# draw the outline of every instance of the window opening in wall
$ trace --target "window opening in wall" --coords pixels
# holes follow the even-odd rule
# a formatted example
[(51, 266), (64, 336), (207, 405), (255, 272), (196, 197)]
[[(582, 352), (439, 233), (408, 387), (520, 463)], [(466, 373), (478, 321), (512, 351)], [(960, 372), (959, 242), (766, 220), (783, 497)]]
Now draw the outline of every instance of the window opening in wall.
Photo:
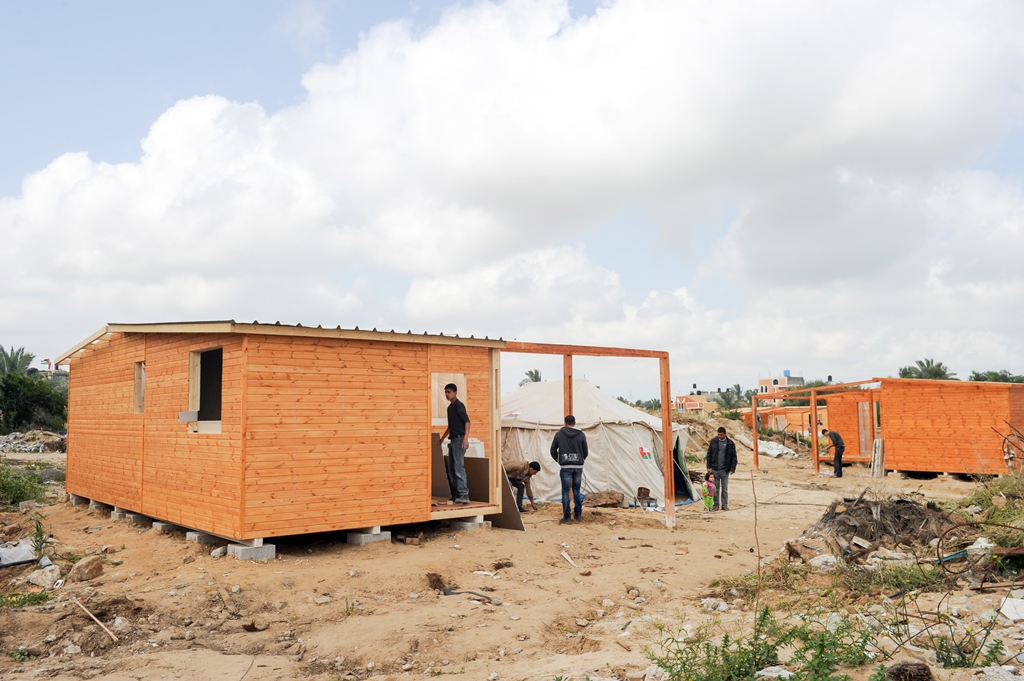
[(467, 402), (467, 387), (466, 373), (449, 373), (433, 372), (432, 377), (432, 426), (447, 426), (447, 410), (449, 403), (444, 394), (444, 386), (449, 383), (455, 383), (458, 389), (457, 396), (463, 403)]
[(221, 421), (223, 350), (219, 348), (199, 353), (199, 380), (198, 421)]
[(137, 414), (142, 414), (145, 410), (145, 362), (134, 362), (134, 380), (133, 403), (133, 412)]
[(179, 412), (179, 421), (189, 422), (191, 431), (202, 433), (221, 433), (223, 357), (222, 347), (209, 350), (189, 352), (188, 411)]

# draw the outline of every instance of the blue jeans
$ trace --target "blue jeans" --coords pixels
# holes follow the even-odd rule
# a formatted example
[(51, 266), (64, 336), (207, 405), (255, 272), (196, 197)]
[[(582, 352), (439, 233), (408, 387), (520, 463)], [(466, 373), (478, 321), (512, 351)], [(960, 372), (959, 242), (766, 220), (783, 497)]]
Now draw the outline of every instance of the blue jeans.
[(465, 455), (465, 446), (464, 437), (451, 437), (449, 445), (449, 453), (446, 471), (452, 499), (468, 499), (469, 495), (464, 461)]
[(570, 488), (575, 504), (575, 518), (580, 519), (582, 515), (581, 482), (582, 482), (582, 468), (567, 468), (563, 467), (560, 471), (560, 475), (562, 495), (563, 517), (567, 519), (571, 517), (570, 512)]

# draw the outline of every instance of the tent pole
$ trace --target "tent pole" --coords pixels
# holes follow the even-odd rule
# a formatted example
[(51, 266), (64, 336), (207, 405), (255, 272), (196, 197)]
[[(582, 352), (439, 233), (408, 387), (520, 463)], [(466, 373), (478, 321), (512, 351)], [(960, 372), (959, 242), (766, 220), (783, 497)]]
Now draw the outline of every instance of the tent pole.
[(674, 528), (676, 524), (674, 498), (675, 500), (674, 471), (674, 441), (672, 425), (671, 390), (669, 358), (666, 356), (659, 359), (660, 369), (662, 432), (662, 443), (664, 474), (666, 527)]
[(564, 415), (573, 414), (573, 356), (566, 353), (563, 357), (563, 407)]

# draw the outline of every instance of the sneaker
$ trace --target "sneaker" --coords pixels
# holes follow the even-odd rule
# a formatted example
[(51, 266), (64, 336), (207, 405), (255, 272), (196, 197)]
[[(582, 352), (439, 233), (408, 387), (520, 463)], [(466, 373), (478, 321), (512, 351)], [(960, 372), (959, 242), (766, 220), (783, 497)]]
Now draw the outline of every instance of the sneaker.
[(456, 500), (453, 501), (458, 504), (469, 504), (470, 502), (471, 501), (467, 498), (462, 497), (454, 499)]
[(572, 524), (573, 520), (569, 517), (564, 517), (559, 520), (559, 524)]

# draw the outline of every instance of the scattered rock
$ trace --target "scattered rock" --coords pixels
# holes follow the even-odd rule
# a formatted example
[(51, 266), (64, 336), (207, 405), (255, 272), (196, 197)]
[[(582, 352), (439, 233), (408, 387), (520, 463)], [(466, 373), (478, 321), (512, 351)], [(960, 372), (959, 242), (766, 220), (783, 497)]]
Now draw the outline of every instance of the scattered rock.
[(57, 581), (61, 576), (60, 567), (51, 564), (49, 567), (37, 570), (29, 574), (27, 578), (28, 583), (32, 584), (46, 590), (51, 590)]
[(26, 513), (37, 508), (39, 508), (39, 504), (34, 500), (27, 500), (19, 503), (19, 509), (21, 513)]
[(643, 681), (669, 681), (670, 677), (669, 673), (656, 665), (650, 665), (644, 672)]
[(191, 563), (195, 561), (195, 557), (191, 555), (185, 555), (182, 560), (182, 564), (187, 564)]
[(513, 563), (511, 559), (504, 559), (497, 561), (492, 565), (492, 569), (496, 571), (505, 568), (509, 568), (513, 567)]
[(88, 581), (99, 577), (103, 572), (104, 567), (99, 556), (92, 555), (84, 558), (74, 565), (68, 575), (68, 581)]
[(787, 679), (794, 676), (793, 672), (788, 671), (778, 666), (771, 666), (754, 673), (755, 678), (783, 679)]
[(575, 624), (580, 627), (586, 627), (590, 625), (590, 622), (586, 619), (582, 618), (578, 618), (575, 620)]
[(817, 556), (808, 561), (808, 564), (818, 570), (823, 571), (830, 571), (835, 570), (838, 566), (838, 559), (834, 556), (830, 554), (824, 554)]
[(81, 647), (72, 643), (63, 649), (63, 654), (67, 655), (81, 654)]
[(728, 612), (729, 606), (724, 600), (717, 598), (706, 598), (701, 600), (702, 607), (713, 612)]
[(231, 593), (236, 593), (234, 594), (240, 593), (241, 589), (240, 585), (233, 585), (231, 588)]
[(211, 557), (215, 558), (219, 558), (224, 557), (227, 553), (227, 546), (223, 546), (213, 549), (210, 553)]
[(610, 599), (604, 599), (602, 602), (602, 606), (605, 608), (612, 608), (616, 605), (614, 601)]
[(312, 599), (315, 604), (320, 605), (324, 605), (328, 603), (332, 600), (330, 596), (322, 596), (316, 597)]

